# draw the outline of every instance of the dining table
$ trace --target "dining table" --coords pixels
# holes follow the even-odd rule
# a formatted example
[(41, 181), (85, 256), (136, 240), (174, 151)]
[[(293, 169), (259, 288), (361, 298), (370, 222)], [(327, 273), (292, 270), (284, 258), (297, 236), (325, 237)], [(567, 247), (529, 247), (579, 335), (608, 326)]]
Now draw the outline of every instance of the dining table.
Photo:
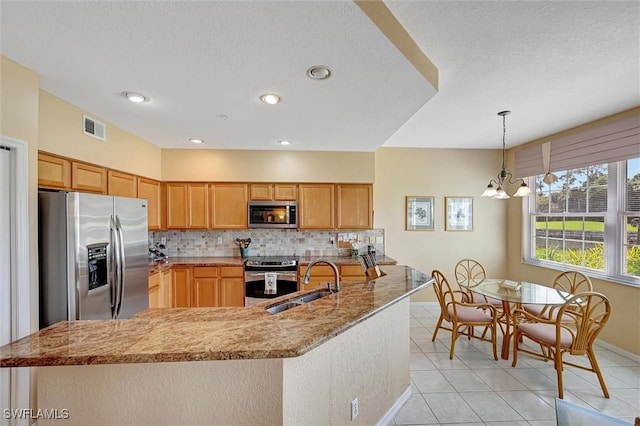
[(502, 301), (503, 314), (501, 320), (504, 326), (504, 334), (501, 351), (501, 356), (504, 360), (509, 358), (509, 345), (511, 336), (512, 318), (512, 307), (519, 307), (526, 304), (541, 305), (561, 305), (574, 295), (548, 286), (525, 281), (515, 281), (506, 279), (494, 278), (486, 278), (479, 280), (469, 280), (465, 282), (461, 282), (459, 285), (474, 293)]

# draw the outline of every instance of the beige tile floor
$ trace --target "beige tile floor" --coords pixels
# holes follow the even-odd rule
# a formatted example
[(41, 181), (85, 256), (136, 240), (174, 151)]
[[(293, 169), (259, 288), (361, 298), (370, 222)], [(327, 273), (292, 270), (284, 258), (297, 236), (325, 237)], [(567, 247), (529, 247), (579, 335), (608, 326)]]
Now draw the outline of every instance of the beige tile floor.
[[(511, 366), (511, 360), (493, 360), (490, 343), (474, 340), (470, 341), (461, 336), (456, 343), (454, 359), (449, 359), (451, 333), (441, 329), (434, 343), (431, 339), (439, 314), (439, 306), (435, 303), (411, 303), (411, 383), (413, 394), (394, 419), (395, 425), (464, 425), (555, 426), (555, 398), (557, 394), (556, 372), (551, 364), (525, 354), (519, 354), (516, 368)], [(597, 347), (596, 352), (611, 398), (604, 399), (595, 374), (568, 366), (564, 371), (565, 400), (626, 420), (632, 425), (635, 416), (640, 416), (640, 362), (622, 356), (603, 347)], [(586, 357), (575, 357), (576, 362), (585, 363)]]

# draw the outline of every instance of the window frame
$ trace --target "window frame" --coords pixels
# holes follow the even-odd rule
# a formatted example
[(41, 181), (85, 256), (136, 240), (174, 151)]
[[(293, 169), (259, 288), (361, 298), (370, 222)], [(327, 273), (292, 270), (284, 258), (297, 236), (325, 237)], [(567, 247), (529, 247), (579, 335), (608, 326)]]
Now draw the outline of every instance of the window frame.
[[(570, 269), (586, 273), (590, 277), (640, 288), (640, 278), (623, 274), (625, 257), (624, 252), (624, 239), (626, 223), (623, 219), (625, 215), (639, 213), (625, 211), (626, 171), (626, 160), (608, 163), (607, 211), (593, 214), (605, 216), (605, 232), (604, 236), (605, 256), (605, 262), (604, 271), (564, 263), (554, 262), (533, 257), (535, 250), (535, 228), (536, 224), (535, 217), (540, 215), (535, 212), (535, 197), (531, 196), (524, 199), (522, 204), (523, 224), (523, 263), (554, 270), (563, 271)], [(535, 188), (535, 175), (525, 179), (530, 188)], [(563, 213), (564, 217), (577, 216), (587, 216), (590, 214), (578, 213)]]

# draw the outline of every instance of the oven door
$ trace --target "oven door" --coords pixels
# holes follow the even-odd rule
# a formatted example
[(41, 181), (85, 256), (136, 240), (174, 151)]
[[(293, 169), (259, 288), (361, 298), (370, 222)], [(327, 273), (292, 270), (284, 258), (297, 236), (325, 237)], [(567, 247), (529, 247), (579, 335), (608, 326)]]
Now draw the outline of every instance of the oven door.
[(276, 294), (265, 294), (265, 271), (245, 271), (245, 306), (262, 301), (274, 298), (287, 294), (298, 291), (297, 271), (275, 272), (277, 275), (276, 288)]

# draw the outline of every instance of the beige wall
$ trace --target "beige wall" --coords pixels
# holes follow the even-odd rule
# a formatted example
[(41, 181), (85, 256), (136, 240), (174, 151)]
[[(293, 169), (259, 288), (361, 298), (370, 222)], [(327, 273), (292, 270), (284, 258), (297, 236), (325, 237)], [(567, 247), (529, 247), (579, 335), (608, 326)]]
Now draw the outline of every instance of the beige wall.
[(362, 152), (318, 152), (271, 150), (259, 151), (237, 150), (195, 150), (163, 149), (162, 154), (162, 179), (166, 181), (248, 181), (287, 182), (333, 182), (372, 183), (374, 179), (374, 153)]
[[(96, 116), (62, 100), (40, 89), (39, 112), (39, 150), (45, 151), (83, 161), (154, 179), (161, 179), (161, 149), (111, 124)], [(82, 131), (82, 119), (83, 113), (106, 124), (106, 142), (86, 135)]]
[[(385, 253), (398, 261), (426, 273), (438, 268), (452, 281), (455, 263), (461, 258), (468, 257), (476, 259), (484, 264), (491, 276), (501, 276), (506, 273), (506, 249), (505, 245), (507, 228), (505, 203), (479, 197), (489, 180), (498, 173), (501, 162), (501, 152), (493, 150), (427, 149), (399, 148), (381, 148), (376, 152), (375, 161), (374, 210), (374, 228), (385, 228)], [(444, 231), (444, 196), (474, 196), (474, 232)], [(405, 231), (405, 196), (435, 196), (435, 231)], [(432, 301), (436, 299), (432, 289), (428, 288), (412, 297), (413, 301), (427, 300)], [(507, 201), (516, 204), (522, 202), (517, 199)]]
[[(612, 313), (608, 323), (601, 333), (600, 338), (613, 345), (635, 354), (640, 355), (640, 294), (640, 288), (597, 279), (593, 279), (594, 290), (601, 292), (609, 298), (612, 308)], [(545, 283), (551, 283), (555, 276), (561, 271), (522, 264), (522, 257), (522, 209), (516, 205), (509, 205), (508, 214), (509, 229), (515, 231), (508, 233), (507, 245), (508, 249), (508, 273), (510, 278), (519, 280), (524, 279), (534, 282)], [(628, 111), (588, 123), (566, 131), (539, 139), (518, 147), (520, 149), (534, 144), (538, 145), (555, 138), (577, 133), (619, 119), (634, 116), (640, 116), (640, 107)]]
[(28, 146), (29, 168), (29, 208), (30, 214), (28, 219), (30, 236), (29, 247), (29, 259), (23, 260), (30, 263), (30, 295), (31, 305), (36, 308), (31, 311), (31, 330), (38, 330), (38, 266), (37, 179), (38, 121), (39, 75), (3, 56), (0, 56), (0, 134), (26, 142)]

